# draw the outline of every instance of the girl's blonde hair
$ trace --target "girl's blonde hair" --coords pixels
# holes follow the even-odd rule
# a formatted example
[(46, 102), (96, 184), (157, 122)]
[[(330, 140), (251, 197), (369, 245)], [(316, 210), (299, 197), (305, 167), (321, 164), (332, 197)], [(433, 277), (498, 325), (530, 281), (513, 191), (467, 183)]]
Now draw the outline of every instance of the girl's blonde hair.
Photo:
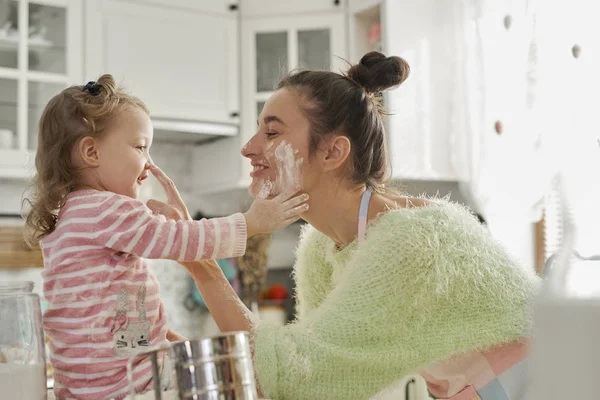
[(104, 74), (96, 81), (83, 85), (71, 86), (52, 98), (46, 106), (39, 122), (38, 145), (35, 160), (36, 173), (31, 184), (29, 197), (24, 200), (24, 211), (26, 215), (27, 238), (30, 246), (37, 246), (40, 240), (54, 231), (58, 216), (58, 212), (63, 205), (67, 195), (78, 186), (79, 171), (72, 161), (72, 149), (84, 137), (100, 138), (111, 121), (126, 107), (138, 107), (149, 113), (147, 106), (139, 99), (127, 93), (121, 88), (116, 86), (114, 78), (108, 74)]

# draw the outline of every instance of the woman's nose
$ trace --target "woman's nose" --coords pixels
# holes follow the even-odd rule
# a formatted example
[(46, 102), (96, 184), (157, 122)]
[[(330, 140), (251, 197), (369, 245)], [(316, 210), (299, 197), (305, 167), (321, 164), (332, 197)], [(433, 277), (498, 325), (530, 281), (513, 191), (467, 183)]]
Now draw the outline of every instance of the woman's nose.
[(256, 155), (258, 151), (256, 143), (256, 135), (255, 135), (244, 145), (241, 151), (241, 155), (248, 158), (254, 155)]

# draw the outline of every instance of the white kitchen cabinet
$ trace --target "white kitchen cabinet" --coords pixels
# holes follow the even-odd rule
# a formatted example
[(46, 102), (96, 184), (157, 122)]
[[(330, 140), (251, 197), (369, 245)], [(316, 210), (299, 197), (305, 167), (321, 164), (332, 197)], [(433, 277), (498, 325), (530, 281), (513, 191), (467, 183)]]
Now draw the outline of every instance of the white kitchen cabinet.
[(384, 0), (348, 0), (348, 9), (350, 13), (360, 13), (366, 10), (375, 8), (381, 5)]
[(228, 14), (232, 11), (237, 9), (240, 0), (163, 0), (115, 0), (122, 2), (134, 2), (143, 5), (155, 5), (173, 8), (196, 11), (205, 13), (222, 14)]
[(461, 106), (454, 77), (457, 56), (456, 51), (456, 22), (453, 0), (388, 0), (376, 1), (358, 0), (352, 2), (349, 15), (351, 51), (351, 62), (358, 62), (361, 56), (371, 50), (381, 50), (388, 56), (394, 55), (404, 58), (411, 67), (410, 76), (399, 88), (386, 92), (384, 105), (391, 115), (386, 118), (386, 123), (394, 178), (422, 180), (461, 180), (468, 174), (463, 167), (463, 160), (467, 149), (457, 111)]
[[(112, 73), (118, 82), (145, 102), (154, 118), (225, 123), (239, 123), (239, 99), (238, 10), (229, 10), (224, 1), (210, 2), (195, 2), (179, 0), (174, 4), (160, 1), (149, 1), (127, 2), (120, 0), (89, 0), (86, 9), (85, 76), (93, 80), (103, 73)], [(207, 10), (195, 4), (204, 3)]]
[[(250, 182), (250, 162), (240, 156), (241, 147), (256, 133), (256, 121), (264, 103), (273, 92), (274, 87), (287, 72), (297, 68), (312, 68), (338, 71), (348, 68), (343, 60), (347, 58), (347, 50), (345, 30), (345, 14), (341, 12), (316, 14), (308, 18), (294, 16), (242, 19), (241, 65), (242, 97), (242, 112), (241, 133), (238, 137), (221, 140), (198, 149), (197, 164), (198, 182), (202, 182), (202, 192), (212, 192), (235, 188), (246, 188)], [(218, 170), (217, 174), (201, 166), (210, 165), (212, 170)]]
[(305, 13), (310, 14), (343, 11), (348, 0), (312, 0), (292, 1), (270, 0), (240, 0), (241, 11), (243, 18), (254, 17), (263, 17), (281, 15), (285, 17)]
[(0, 179), (27, 179), (33, 175), (33, 159), (37, 145), (38, 123), (45, 106), (52, 97), (69, 85), (77, 83), (82, 79), (81, 39), (82, 35), (82, 3), (78, 0), (0, 0)]

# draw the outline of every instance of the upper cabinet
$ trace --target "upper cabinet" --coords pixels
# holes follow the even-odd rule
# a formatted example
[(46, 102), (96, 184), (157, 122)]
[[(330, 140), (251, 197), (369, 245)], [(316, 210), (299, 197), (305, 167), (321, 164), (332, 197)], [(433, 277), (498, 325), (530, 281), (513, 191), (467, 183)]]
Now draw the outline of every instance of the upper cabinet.
[(294, 16), (272, 18), (250, 19), (242, 21), (242, 74), (243, 124), (242, 131), (246, 139), (252, 136), (256, 128), (256, 119), (268, 97), (272, 94), (276, 85), (283, 76), (292, 70), (300, 68), (334, 70), (339, 70), (345, 67), (346, 50), (343, 13), (314, 14), (310, 19)]
[(82, 34), (82, 4), (80, 0), (0, 0), (0, 178), (17, 179), (27, 179), (33, 174), (33, 156), (37, 146), (38, 123), (44, 108), (51, 97), (70, 85), (79, 82), (82, 78), (81, 40)]
[[(211, 192), (246, 187), (250, 181), (251, 164), (240, 156), (241, 147), (256, 133), (257, 118), (265, 102), (273, 92), (276, 85), (285, 74), (297, 68), (311, 68), (337, 71), (347, 68), (344, 61), (347, 57), (346, 25), (345, 12), (337, 9), (333, 12), (318, 12), (322, 8), (316, 7), (310, 18), (299, 15), (283, 15), (263, 17), (243, 18), (241, 32), (241, 47), (242, 117), (239, 136), (204, 146), (198, 149), (199, 155), (196, 159), (199, 164), (194, 170), (199, 174), (197, 178), (202, 184), (202, 192)], [(202, 167), (200, 160), (209, 160), (210, 165), (222, 173), (217, 175)], [(241, 13), (245, 11), (254, 1), (241, 1)]]
[(286, 16), (290, 16), (305, 13), (325, 13), (345, 10), (345, 3), (349, 0), (307, 0), (297, 1), (265, 0), (241, 0), (241, 5), (242, 17), (262, 17), (279, 15)]
[(361, 56), (371, 50), (383, 51), (386, 55), (400, 56), (408, 62), (411, 68), (410, 76), (399, 88), (386, 92), (383, 103), (390, 114), (386, 119), (386, 124), (394, 178), (422, 180), (461, 180), (467, 172), (461, 164), (467, 150), (456, 108), (461, 106), (455, 86), (456, 34), (456, 21), (454, 17), (453, 0), (385, 0), (379, 1), (355, 0), (350, 3), (350, 43), (352, 62), (358, 62)]
[(236, 1), (204, 1), (182, 0), (170, 1), (148, 0), (133, 2), (118, 0), (90, 0), (86, 9), (85, 75), (87, 79), (93, 79), (104, 73), (113, 74), (117, 81), (139, 97), (148, 105), (154, 118), (225, 123), (239, 123), (239, 88), (238, 7)]

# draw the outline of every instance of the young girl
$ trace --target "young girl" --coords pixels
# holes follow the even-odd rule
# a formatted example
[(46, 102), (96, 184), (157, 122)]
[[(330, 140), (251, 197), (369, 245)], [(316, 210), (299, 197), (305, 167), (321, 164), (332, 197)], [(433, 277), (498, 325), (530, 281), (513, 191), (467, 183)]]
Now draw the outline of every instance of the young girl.
[[(283, 194), (271, 200), (256, 200), (245, 214), (193, 222), (186, 209), (178, 222), (168, 221), (161, 213), (161, 203), (150, 201), (147, 205), (136, 199), (149, 172), (155, 175), (166, 189), (173, 183), (150, 161), (149, 152), (153, 137), (153, 129), (145, 103), (116, 87), (111, 75), (103, 75), (98, 81), (65, 89), (48, 103), (39, 124), (39, 145), (36, 156), (36, 174), (27, 221), (33, 243), (41, 246), (44, 258), (44, 296), (50, 305), (44, 315), (44, 328), (50, 339), (50, 358), (54, 368), (55, 393), (58, 398), (101, 399), (125, 397), (127, 392), (126, 366), (129, 357), (177, 336), (167, 329), (167, 316), (159, 296), (159, 284), (143, 260), (160, 258), (182, 261), (235, 257), (244, 254), (247, 236), (279, 229), (291, 223), (307, 208), (307, 195)], [(152, 374), (150, 360), (142, 358), (135, 366), (133, 376), (136, 391), (141, 392), (149, 388)], [(182, 205), (181, 199), (169, 192), (169, 203)]]

